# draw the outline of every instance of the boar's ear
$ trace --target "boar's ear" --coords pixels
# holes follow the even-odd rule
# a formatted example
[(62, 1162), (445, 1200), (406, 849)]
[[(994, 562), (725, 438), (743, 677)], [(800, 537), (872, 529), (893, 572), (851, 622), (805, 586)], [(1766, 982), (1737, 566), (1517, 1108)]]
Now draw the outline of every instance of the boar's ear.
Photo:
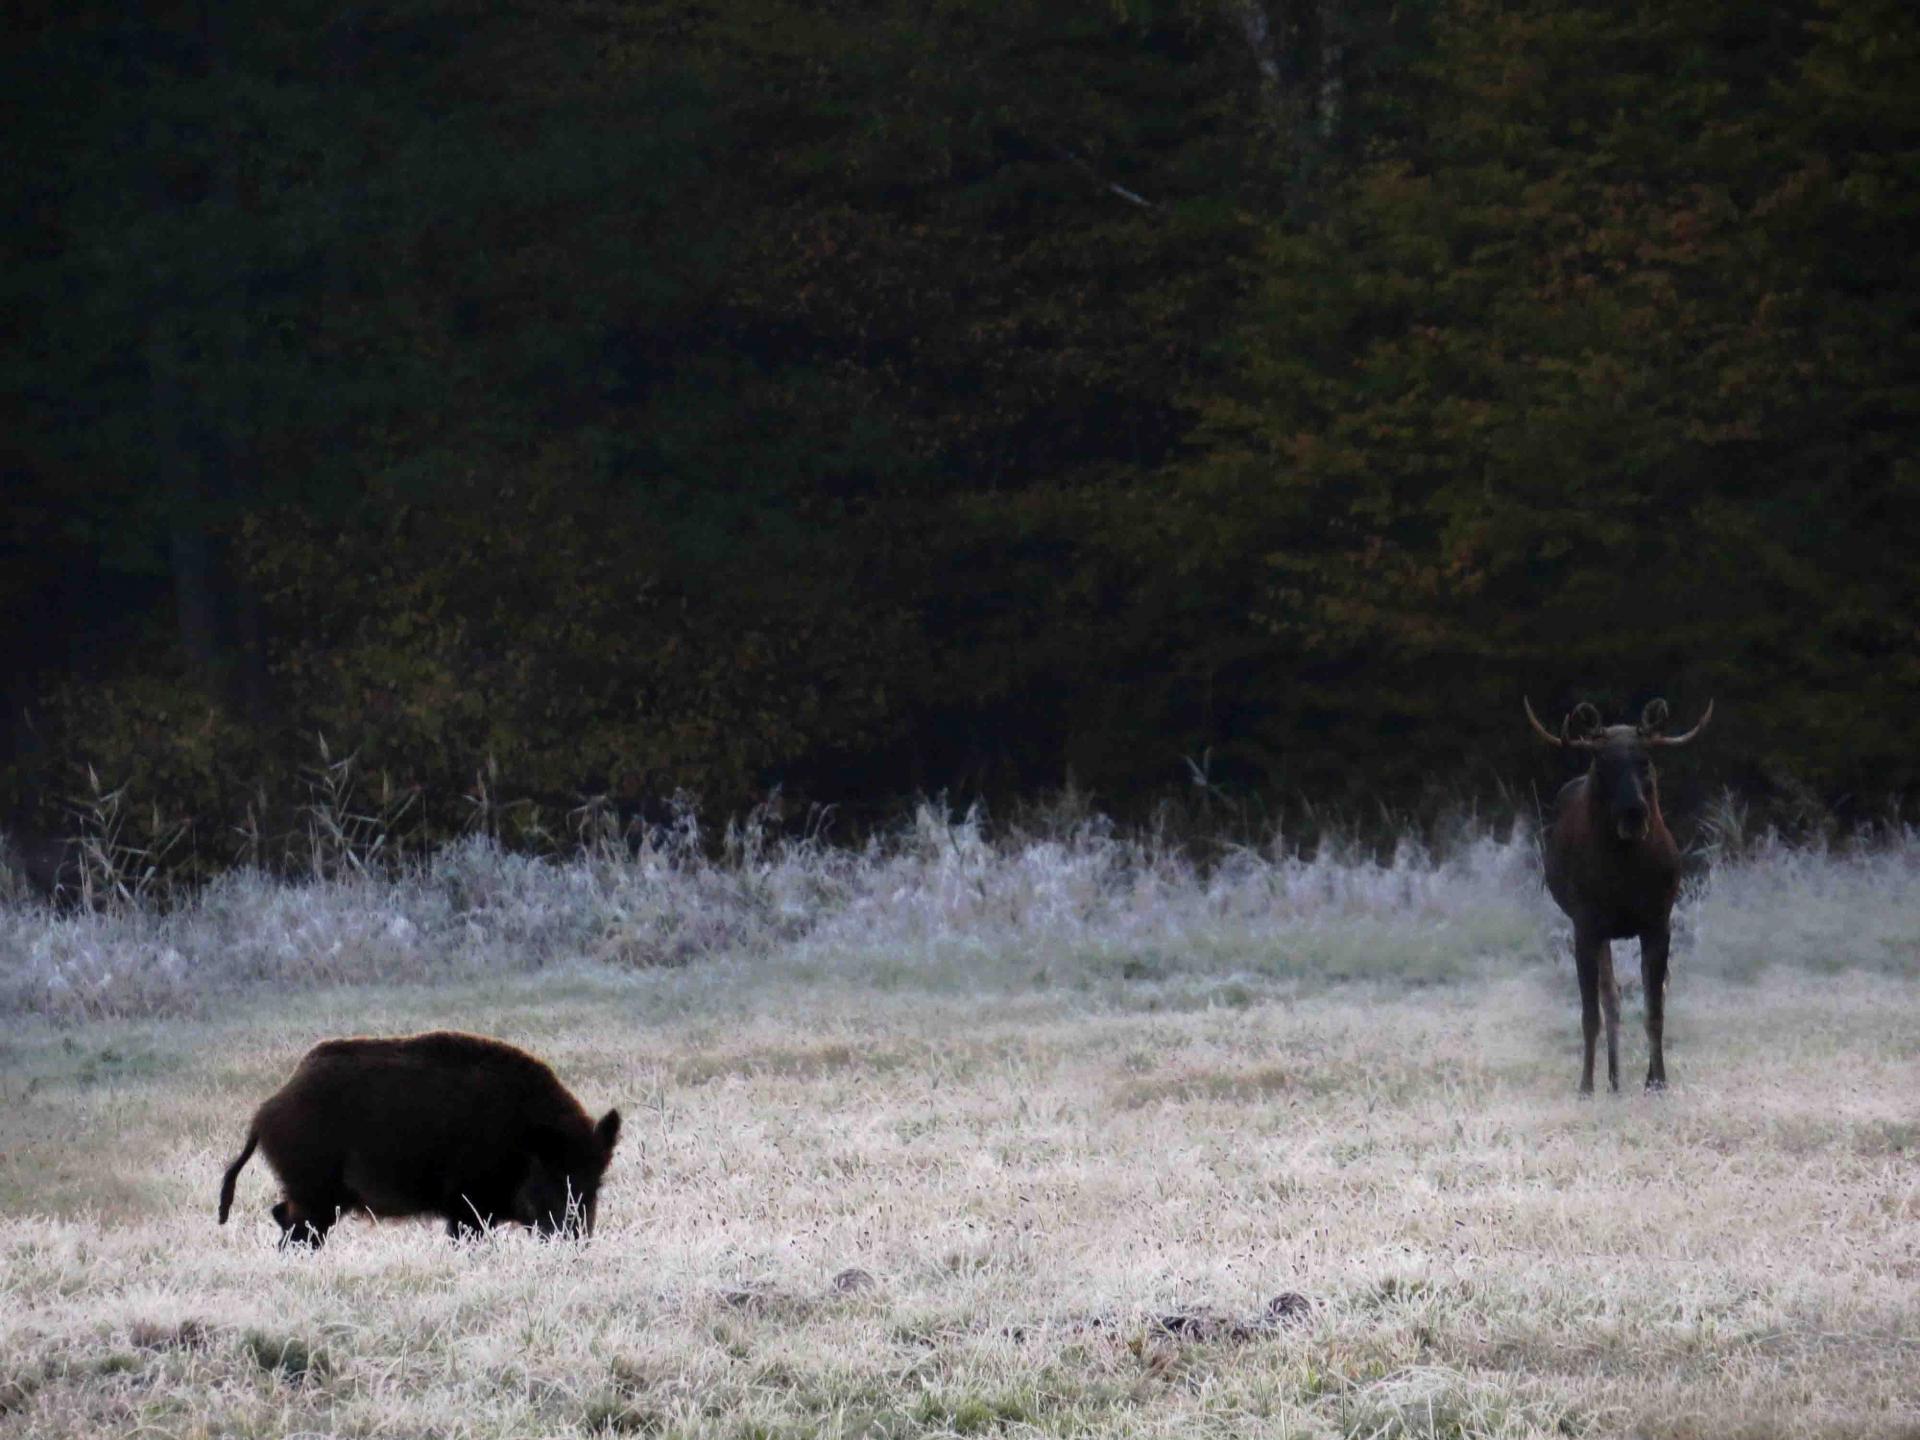
[(617, 1109), (610, 1109), (597, 1123), (594, 1134), (601, 1146), (604, 1153), (610, 1155), (620, 1134), (621, 1118)]

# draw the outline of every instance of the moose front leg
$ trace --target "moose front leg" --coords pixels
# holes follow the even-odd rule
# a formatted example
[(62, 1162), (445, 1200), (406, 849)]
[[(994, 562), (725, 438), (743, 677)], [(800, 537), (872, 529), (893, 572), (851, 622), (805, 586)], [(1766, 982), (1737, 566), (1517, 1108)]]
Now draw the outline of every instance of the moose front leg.
[(1601, 955), (1607, 944), (1606, 940), (1576, 929), (1575, 943), (1575, 959), (1582, 1006), (1583, 1053), (1580, 1087), (1581, 1095), (1592, 1095), (1597, 1038), (1601, 1027), (1600, 996)]
[(1619, 1089), (1618, 1029), (1619, 1025), (1619, 992), (1614, 970), (1610, 941), (1603, 940), (1598, 943), (1598, 992), (1604, 1022), (1609, 1090), (1617, 1095)]
[(1645, 1021), (1649, 1045), (1649, 1064), (1645, 1084), (1648, 1091), (1663, 1091), (1667, 1084), (1663, 1053), (1664, 995), (1667, 981), (1670, 940), (1670, 931), (1664, 928), (1642, 934), (1640, 938), (1642, 974), (1646, 1008)]

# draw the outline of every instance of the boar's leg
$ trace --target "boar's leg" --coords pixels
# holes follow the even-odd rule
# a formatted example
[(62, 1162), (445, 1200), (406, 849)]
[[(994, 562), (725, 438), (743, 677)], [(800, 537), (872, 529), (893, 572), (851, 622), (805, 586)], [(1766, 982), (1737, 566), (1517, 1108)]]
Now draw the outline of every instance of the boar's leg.
[(496, 1206), (472, 1203), (468, 1197), (460, 1196), (449, 1200), (444, 1208), (447, 1236), (457, 1242), (476, 1241), (483, 1238), (501, 1223), (502, 1216)]
[(279, 1244), (281, 1248), (298, 1245), (317, 1249), (322, 1245), (337, 1216), (336, 1207), (309, 1207), (290, 1200), (283, 1200), (272, 1207), (271, 1214), (281, 1230)]
[(281, 1228), (280, 1246), (301, 1244), (316, 1248), (323, 1244), (328, 1233), (345, 1212), (367, 1208), (359, 1196), (350, 1190), (342, 1188), (296, 1198), (290, 1196), (274, 1206), (271, 1213)]
[(469, 1164), (460, 1167), (460, 1179), (447, 1181), (439, 1197), (438, 1212), (445, 1217), (448, 1236), (457, 1241), (476, 1239), (516, 1218), (513, 1197), (512, 1171), (503, 1165), (482, 1166)]

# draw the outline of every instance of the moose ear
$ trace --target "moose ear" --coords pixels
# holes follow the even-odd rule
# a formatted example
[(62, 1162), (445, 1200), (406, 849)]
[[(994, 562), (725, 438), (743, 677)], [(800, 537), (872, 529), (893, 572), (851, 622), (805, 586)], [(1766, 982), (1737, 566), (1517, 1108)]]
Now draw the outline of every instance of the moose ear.
[(1670, 710), (1666, 701), (1660, 698), (1656, 698), (1649, 701), (1644, 708), (1639, 728), (1640, 733), (1644, 736), (1657, 735), (1663, 731), (1670, 715)]
[(1602, 728), (1602, 718), (1597, 708), (1588, 702), (1581, 702), (1572, 713), (1571, 731), (1577, 737), (1591, 736)]
[(603, 1152), (610, 1155), (619, 1137), (621, 1126), (621, 1118), (617, 1109), (610, 1109), (599, 1121), (595, 1128), (595, 1136), (602, 1148)]

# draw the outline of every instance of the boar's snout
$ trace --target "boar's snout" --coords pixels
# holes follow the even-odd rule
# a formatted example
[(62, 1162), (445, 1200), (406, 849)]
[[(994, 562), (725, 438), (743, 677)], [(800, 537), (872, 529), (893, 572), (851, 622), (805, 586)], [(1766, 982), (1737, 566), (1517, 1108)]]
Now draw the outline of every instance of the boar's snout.
[(534, 1133), (525, 1176), (515, 1198), (513, 1217), (543, 1237), (589, 1238), (593, 1232), (597, 1209), (597, 1191), (619, 1135), (621, 1120), (617, 1111), (610, 1111), (592, 1128), (591, 1139), (582, 1144), (546, 1130)]

